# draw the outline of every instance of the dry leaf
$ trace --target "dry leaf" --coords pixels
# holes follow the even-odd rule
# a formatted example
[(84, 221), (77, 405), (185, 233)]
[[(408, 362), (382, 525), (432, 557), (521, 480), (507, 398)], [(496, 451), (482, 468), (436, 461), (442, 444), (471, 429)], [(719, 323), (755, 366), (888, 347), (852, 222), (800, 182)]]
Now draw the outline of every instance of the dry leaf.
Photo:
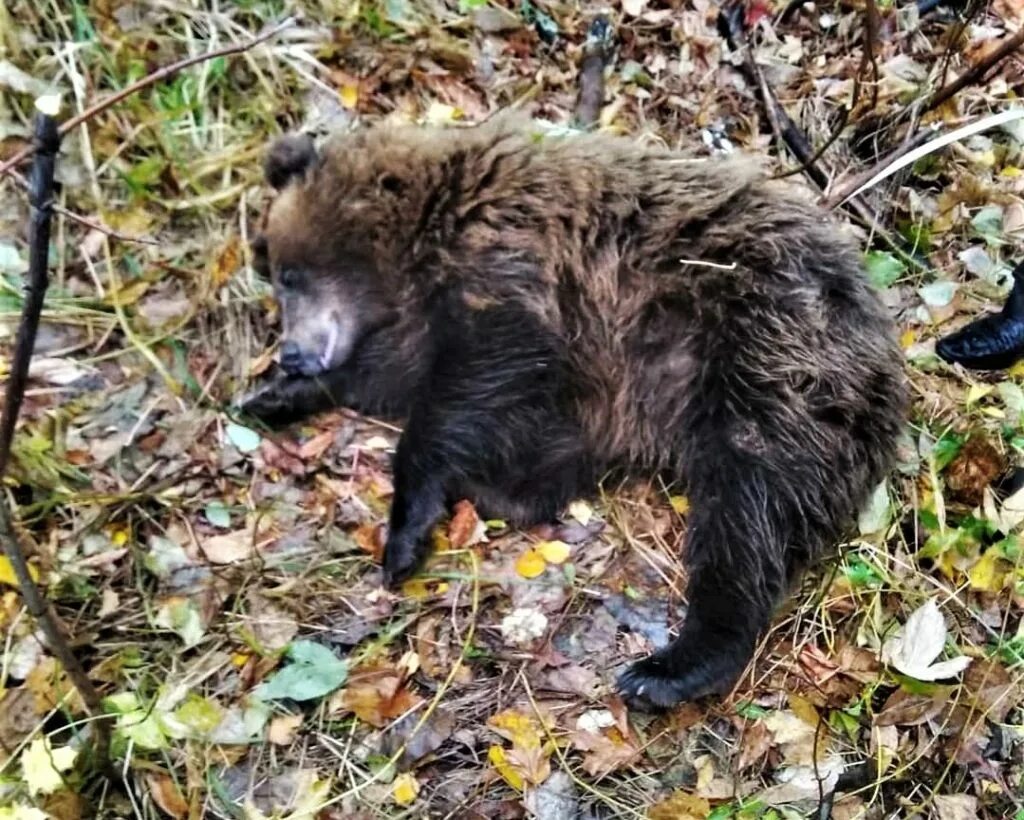
[(933, 798), (936, 815), (936, 820), (976, 820), (978, 816), (978, 801), (975, 796), (964, 794), (957, 795), (937, 795)]
[(347, 685), (337, 696), (337, 703), (342, 709), (352, 712), (362, 720), (378, 728), (382, 728), (422, 701), (420, 697), (409, 690), (404, 683), (404, 675), (396, 667), (373, 667), (362, 669), (352, 675)]
[(151, 796), (159, 808), (167, 815), (173, 818), (184, 818), (188, 816), (189, 806), (178, 787), (168, 774), (148, 774), (145, 779)]
[(480, 541), (486, 528), (482, 523), (472, 503), (466, 500), (461, 500), (455, 504), (453, 516), (449, 525), (448, 537), (452, 548), (459, 549), (471, 545)]
[(209, 562), (215, 564), (228, 564), (248, 559), (254, 554), (254, 539), (252, 530), (248, 528), (228, 533), (212, 536), (204, 540), (201, 545), (202, 553)]
[(277, 745), (285, 746), (290, 745), (293, 741), (297, 730), (303, 721), (303, 717), (300, 713), (293, 715), (281, 715), (272, 719), (269, 725), (267, 737), (270, 742)]
[(888, 640), (882, 648), (881, 659), (902, 673), (921, 681), (933, 681), (955, 677), (971, 663), (970, 657), (962, 656), (938, 663), (934, 662), (944, 649), (947, 635), (947, 629), (942, 615), (935, 601), (931, 599), (913, 613), (898, 634)]
[(690, 794), (681, 790), (677, 790), (668, 798), (650, 807), (647, 815), (650, 820), (704, 820), (710, 815), (711, 809), (710, 804), (707, 799)]
[(218, 289), (229, 281), (232, 276), (241, 266), (240, 241), (238, 235), (233, 235), (216, 255), (210, 269), (210, 279), (213, 289)]

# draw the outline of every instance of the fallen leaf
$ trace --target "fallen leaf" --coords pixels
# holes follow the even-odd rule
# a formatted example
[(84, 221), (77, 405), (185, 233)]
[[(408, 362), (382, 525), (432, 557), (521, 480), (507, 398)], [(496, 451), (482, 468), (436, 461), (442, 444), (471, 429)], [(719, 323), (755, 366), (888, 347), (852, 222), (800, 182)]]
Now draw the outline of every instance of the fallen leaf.
[(479, 542), (486, 528), (482, 523), (472, 503), (465, 500), (461, 500), (455, 504), (453, 516), (449, 525), (448, 536), (452, 548), (459, 549), (470, 545)]
[(293, 715), (281, 715), (272, 719), (268, 728), (267, 738), (273, 744), (285, 746), (290, 745), (293, 741), (297, 730), (303, 721), (303, 717), (300, 713)]
[(600, 777), (623, 768), (633, 762), (639, 753), (639, 749), (614, 726), (605, 731), (597, 732), (576, 730), (570, 734), (570, 741), (577, 748), (585, 752), (582, 764), (584, 770), (594, 777)]
[(232, 235), (216, 255), (210, 267), (210, 280), (214, 289), (218, 289), (228, 282), (241, 265), (240, 241), (238, 235)]
[(173, 818), (184, 818), (188, 816), (189, 806), (175, 783), (168, 774), (150, 774), (145, 777), (151, 798), (164, 813)]
[(882, 660), (904, 674), (921, 681), (933, 681), (955, 677), (971, 663), (970, 657), (962, 656), (949, 660), (935, 663), (936, 658), (941, 654), (945, 646), (947, 630), (943, 617), (935, 601), (931, 599), (911, 614), (904, 627), (884, 644), (881, 654)]
[(213, 536), (202, 540), (201, 549), (203, 555), (211, 563), (221, 565), (233, 563), (251, 558), (255, 551), (254, 536), (252, 529), (247, 528)]
[(517, 560), (515, 564), (516, 572), (522, 577), (529, 579), (540, 576), (544, 571), (546, 567), (546, 563), (542, 554), (535, 549), (527, 549)]
[(569, 558), (571, 551), (569, 545), (561, 541), (544, 541), (537, 544), (534, 548), (543, 558), (547, 563), (556, 564), (562, 564)]
[(622, 8), (625, 13), (630, 16), (636, 17), (642, 14), (647, 4), (648, 0), (622, 0)]
[(402, 670), (393, 666), (365, 667), (353, 675), (344, 689), (335, 700), (338, 708), (353, 713), (362, 720), (380, 729), (407, 712), (421, 702), (422, 698), (410, 691), (405, 681), (406, 675)]
[(927, 695), (917, 695), (911, 694), (902, 689), (898, 689), (888, 698), (881, 711), (875, 716), (874, 726), (911, 726), (923, 724), (938, 716), (943, 710), (951, 693), (947, 686), (938, 692)]
[(415, 801), (420, 789), (420, 785), (413, 774), (407, 772), (396, 777), (392, 785), (392, 795), (395, 803), (401, 806), (406, 806), (410, 805)]
[[(14, 569), (6, 555), (0, 555), (0, 583), (8, 585), (12, 587), (18, 588), (18, 584)], [(39, 573), (34, 565), (28, 563), (29, 574), (33, 581), (39, 582)]]
[(298, 701), (313, 700), (330, 693), (342, 685), (348, 676), (348, 663), (337, 657), (330, 649), (312, 641), (302, 640), (291, 643), (288, 649), (290, 663), (256, 688), (255, 695), (264, 700), (287, 698)]
[(234, 423), (230, 423), (226, 425), (225, 432), (228, 440), (240, 453), (251, 453), (260, 448), (261, 439), (260, 435), (252, 429)]
[(964, 794), (956, 795), (935, 795), (933, 799), (936, 812), (936, 820), (976, 820), (978, 816), (978, 801), (975, 796)]
[(518, 791), (523, 791), (524, 787), (524, 783), (523, 779), (508, 761), (506, 755), (505, 749), (499, 745), (491, 745), (488, 750), (488, 760), (494, 767), (502, 777), (510, 786)]
[(73, 766), (78, 754), (75, 750), (67, 746), (53, 748), (47, 737), (37, 737), (22, 754), (21, 761), (23, 779), (30, 795), (49, 794), (64, 786), (63, 773), (69, 771)]
[(647, 816), (650, 820), (705, 820), (711, 813), (710, 803), (705, 799), (677, 789), (672, 795), (649, 808)]
[(593, 508), (586, 501), (578, 500), (569, 504), (568, 510), (571, 517), (575, 519), (579, 524), (585, 527), (588, 525), (594, 516)]
[(871, 727), (870, 744), (871, 755), (877, 766), (879, 774), (884, 774), (895, 759), (898, 747), (899, 733), (896, 725), (880, 725), (876, 723)]

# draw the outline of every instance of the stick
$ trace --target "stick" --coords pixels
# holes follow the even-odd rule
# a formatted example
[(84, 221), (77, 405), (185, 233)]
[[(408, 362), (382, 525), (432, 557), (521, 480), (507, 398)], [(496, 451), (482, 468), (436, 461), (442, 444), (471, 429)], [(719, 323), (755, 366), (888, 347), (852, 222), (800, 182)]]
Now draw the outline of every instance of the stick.
[(983, 60), (956, 79), (936, 91), (927, 101), (924, 106), (924, 111), (930, 111), (940, 106), (964, 88), (983, 81), (988, 71), (1010, 55), (1024, 44), (1024, 26), (1013, 35), (1004, 38), (1000, 46)]
[[(127, 97), (140, 91), (188, 67), (220, 57), (244, 53), (257, 45), (274, 37), (294, 23), (296, 18), (291, 17), (246, 42), (236, 44), (183, 59), (158, 69), (123, 89), (104, 98), (62, 124), (58, 132), (61, 137)], [(35, 152), (35, 145), (30, 145), (15, 154), (0, 166), (0, 176), (5, 175)]]
[(602, 15), (594, 19), (589, 28), (586, 40), (584, 44), (579, 79), (579, 86), (574, 119), (576, 128), (588, 129), (594, 126), (598, 121), (605, 97), (604, 72), (612, 53), (612, 30), (610, 22)]
[[(70, 220), (78, 223), (85, 227), (107, 235), (116, 240), (142, 244), (157, 245), (156, 240), (146, 237), (136, 237), (121, 233), (100, 222), (95, 221), (85, 216), (72, 211), (55, 203), (51, 203), (51, 208), (53, 212), (61, 215)], [(29, 190), (29, 181), (16, 170), (12, 169), (7, 174), (20, 187), (27, 191)]]
[[(35, 156), (29, 186), (31, 210), (29, 230), (29, 267), (24, 301), (0, 418), (0, 478), (6, 473), (17, 419), (23, 398), (31, 359), (48, 281), (48, 259), (55, 160), (61, 137), (54, 120), (42, 113), (36, 113), (33, 150)], [(78, 661), (39, 588), (34, 582), (20, 544), (14, 531), (6, 492), (0, 491), (0, 543), (13, 569), (26, 607), (41, 628), (51, 649), (80, 695), (90, 718), (103, 718), (101, 698)], [(94, 750), (101, 769), (108, 764), (109, 728), (107, 721), (98, 719), (93, 722), (95, 734)]]
[(833, 209), (845, 200), (865, 182), (873, 177), (880, 169), (888, 167), (903, 156), (927, 142), (941, 128), (937, 123), (905, 139), (903, 144), (888, 154), (873, 166), (850, 178), (829, 195), (820, 199), (818, 203), (829, 209)]
[(837, 206), (857, 196), (903, 168), (915, 162), (919, 159), (956, 141), (1012, 121), (1024, 118), (1024, 108), (1012, 108), (997, 114), (980, 119), (946, 134), (940, 136), (904, 154), (877, 172), (872, 168), (873, 175), (849, 194), (845, 194), (843, 199), (836, 202)]

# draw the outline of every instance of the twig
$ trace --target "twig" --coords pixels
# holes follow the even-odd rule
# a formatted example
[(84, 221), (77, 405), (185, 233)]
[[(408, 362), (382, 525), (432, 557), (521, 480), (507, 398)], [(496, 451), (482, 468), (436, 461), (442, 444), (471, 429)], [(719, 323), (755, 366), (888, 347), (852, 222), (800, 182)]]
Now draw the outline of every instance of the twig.
[[(293, 25), (295, 18), (291, 17), (247, 41), (186, 58), (156, 70), (121, 90), (105, 97), (62, 124), (58, 132), (61, 137), (122, 100), (178, 72), (194, 65), (220, 57), (243, 53), (274, 37), (284, 30)], [(0, 176), (5, 175), (35, 152), (35, 145), (30, 145), (15, 154), (0, 166)]]
[[(32, 355), (48, 282), (48, 259), (55, 159), (59, 147), (60, 137), (55, 121), (44, 113), (36, 113), (33, 147), (35, 156), (29, 189), (31, 209), (29, 232), (29, 265), (25, 296), (0, 418), (0, 478), (6, 473), (16, 424), (24, 394)], [(95, 736), (94, 751), (100, 768), (107, 768), (109, 747), (109, 727), (104, 717), (100, 697), (69, 645), (56, 619), (31, 575), (28, 564), (14, 530), (6, 493), (0, 492), (0, 541), (15, 574), (26, 608), (42, 629), (50, 649), (55, 655), (78, 692), (89, 715), (94, 718)]]
[(940, 106), (960, 91), (968, 86), (982, 82), (989, 70), (1005, 59), (1024, 44), (1024, 26), (1013, 35), (1003, 39), (1001, 45), (979, 63), (963, 73), (960, 77), (937, 90), (925, 103), (923, 111), (930, 111)]
[[(55, 203), (51, 203), (50, 207), (52, 211), (91, 230), (97, 231), (119, 241), (153, 245), (158, 244), (156, 240), (146, 237), (136, 237), (121, 233), (100, 222), (95, 221)], [(29, 190), (29, 181), (15, 169), (11, 169), (7, 174), (17, 185), (25, 190)]]
[(612, 28), (608, 19), (602, 15), (594, 19), (589, 28), (583, 51), (579, 77), (579, 86), (574, 118), (576, 128), (588, 129), (594, 126), (598, 121), (605, 97), (604, 72), (612, 53)]
[(917, 160), (956, 141), (1006, 123), (1024, 118), (1024, 108), (1013, 108), (981, 119), (938, 137), (906, 153), (877, 172), (842, 199), (837, 201), (837, 205), (847, 202)]
[(831, 210), (844, 201), (867, 181), (871, 179), (881, 169), (887, 167), (908, 153), (924, 144), (942, 127), (937, 123), (905, 139), (903, 144), (888, 154), (874, 165), (862, 172), (851, 177), (827, 196), (823, 196), (818, 203)]

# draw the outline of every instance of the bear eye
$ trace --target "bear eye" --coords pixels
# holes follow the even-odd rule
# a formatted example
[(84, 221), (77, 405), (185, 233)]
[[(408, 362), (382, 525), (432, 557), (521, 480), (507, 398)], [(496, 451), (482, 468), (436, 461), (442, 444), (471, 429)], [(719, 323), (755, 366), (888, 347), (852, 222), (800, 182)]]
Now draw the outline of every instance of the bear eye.
[(299, 285), (301, 278), (299, 272), (293, 268), (284, 268), (280, 273), (278, 278), (281, 286), (285, 288), (294, 288)]

